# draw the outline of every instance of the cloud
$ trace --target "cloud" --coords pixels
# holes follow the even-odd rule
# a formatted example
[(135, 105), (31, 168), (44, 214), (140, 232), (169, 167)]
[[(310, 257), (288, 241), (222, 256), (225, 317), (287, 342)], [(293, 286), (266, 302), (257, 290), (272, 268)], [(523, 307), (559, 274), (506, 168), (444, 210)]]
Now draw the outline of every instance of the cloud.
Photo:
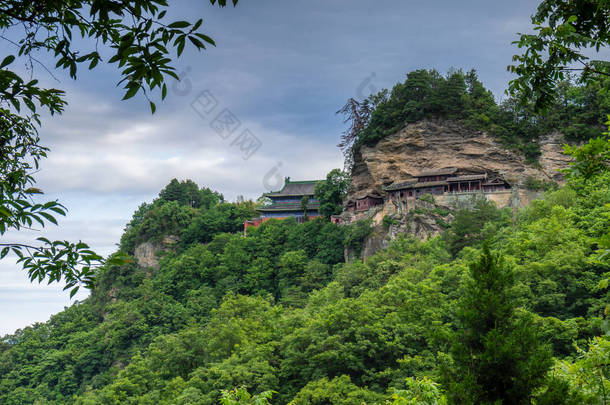
[[(307, 178), (320, 178), (331, 168), (341, 166), (341, 154), (337, 149), (318, 137), (304, 137), (297, 134), (275, 129), (252, 119), (244, 119), (233, 135), (226, 139), (218, 135), (211, 126), (212, 119), (229, 103), (222, 102), (209, 116), (200, 116), (192, 109), (189, 101), (183, 109), (171, 109), (154, 117), (136, 112), (130, 118), (120, 116), (119, 106), (109, 105), (103, 99), (93, 111), (87, 95), (77, 92), (71, 96), (73, 100), (71, 110), (59, 120), (49, 121), (43, 128), (45, 137), (53, 142), (52, 151), (43, 164), (37, 179), (44, 191), (53, 194), (70, 191), (96, 195), (113, 194), (130, 195), (155, 194), (173, 178), (190, 178), (204, 185), (218, 190), (231, 198), (239, 194), (255, 198), (263, 192), (262, 179), (273, 166), (281, 161), (287, 176), (296, 173)], [(254, 155), (245, 159), (234, 139), (246, 128), (260, 140), (261, 145)], [(194, 100), (198, 93), (193, 90), (186, 100)], [(273, 119), (285, 120), (289, 117), (284, 115)]]

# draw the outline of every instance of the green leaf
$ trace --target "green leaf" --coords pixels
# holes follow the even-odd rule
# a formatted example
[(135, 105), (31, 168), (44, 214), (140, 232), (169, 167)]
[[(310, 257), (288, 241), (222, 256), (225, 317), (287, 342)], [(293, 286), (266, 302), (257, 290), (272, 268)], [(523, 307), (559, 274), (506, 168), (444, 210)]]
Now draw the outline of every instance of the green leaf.
[(178, 39), (177, 54), (179, 56), (181, 55), (184, 49), (185, 45), (185, 41), (184, 36), (183, 36)]
[(205, 48), (204, 44), (198, 39), (196, 37), (190, 36), (188, 38), (198, 49), (203, 48)]
[(139, 89), (139, 86), (135, 85), (128, 88), (128, 90), (122, 100), (126, 100), (132, 98), (136, 94)]
[(189, 22), (185, 21), (177, 21), (168, 25), (169, 28), (179, 28), (177, 29), (189, 27), (191, 25)]
[(11, 217), (12, 215), (11, 211), (5, 207), (1, 206), (0, 207), (0, 215), (7, 218)]
[(15, 60), (15, 56), (11, 55), (9, 55), (3, 59), (2, 63), (0, 63), (0, 68), (3, 68), (9, 65)]
[(211, 45), (216, 46), (216, 44), (214, 40), (208, 36), (204, 34), (199, 33), (195, 33), (195, 35), (206, 42), (210, 43)]
[(65, 216), (66, 214), (66, 213), (63, 209), (56, 207), (51, 207), (50, 210), (55, 212), (60, 215)]
[(58, 224), (56, 219), (51, 215), (45, 212), (40, 212), (38, 213), (50, 222), (56, 225)]

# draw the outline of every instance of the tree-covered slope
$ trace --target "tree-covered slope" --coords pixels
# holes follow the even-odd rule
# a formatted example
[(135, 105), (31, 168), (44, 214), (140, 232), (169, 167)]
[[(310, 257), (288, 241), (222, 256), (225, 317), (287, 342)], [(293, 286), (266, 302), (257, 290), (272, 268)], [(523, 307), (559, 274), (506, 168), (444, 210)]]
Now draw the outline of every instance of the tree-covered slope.
[[(590, 340), (603, 334), (608, 291), (596, 288), (610, 270), (609, 258), (600, 252), (601, 241), (610, 227), (610, 173), (604, 172), (586, 180), (575, 176), (569, 184), (519, 212), (501, 211), (483, 203), (473, 211), (460, 211), (445, 235), (423, 242), (404, 237), (364, 262), (343, 263), (344, 245), (354, 243), (352, 230), (317, 219), (300, 225), (291, 220), (267, 222), (244, 237), (236, 224), (252, 211), (252, 203), (225, 203), (219, 194), (186, 183), (178, 184), (178, 196), (168, 197), (167, 187), (154, 202), (141, 207), (126, 230), (121, 246), (129, 254), (138, 241), (173, 233), (183, 238), (173, 251), (164, 252), (158, 270), (138, 268), (134, 263), (105, 266), (98, 275), (96, 288), (89, 298), (52, 317), (51, 321), (29, 327), (3, 338), (0, 348), (0, 404), (216, 404), (225, 389), (244, 386), (251, 394), (274, 390), (272, 404), (372, 404), (429, 394), (442, 404), (441, 393), (458, 404), (465, 388), (461, 377), (459, 347), (470, 347), (465, 334), (465, 301), (476, 277), (471, 263), (479, 261), (485, 243), (511, 275), (501, 290), (510, 315), (503, 327), (509, 337), (518, 332), (518, 325), (530, 325), (532, 346), (528, 351), (517, 341), (496, 340), (500, 344), (544, 357), (547, 349), (557, 362), (547, 371), (551, 358), (540, 362), (543, 372), (528, 369), (535, 386), (521, 396), (536, 403), (595, 403), (608, 379), (609, 348), (606, 339)], [(483, 346), (479, 360), (498, 363)], [(186, 188), (205, 198), (181, 198)], [(480, 336), (497, 336), (497, 329), (493, 327)], [(531, 364), (509, 357), (511, 365)], [(499, 374), (515, 371), (496, 366)]]

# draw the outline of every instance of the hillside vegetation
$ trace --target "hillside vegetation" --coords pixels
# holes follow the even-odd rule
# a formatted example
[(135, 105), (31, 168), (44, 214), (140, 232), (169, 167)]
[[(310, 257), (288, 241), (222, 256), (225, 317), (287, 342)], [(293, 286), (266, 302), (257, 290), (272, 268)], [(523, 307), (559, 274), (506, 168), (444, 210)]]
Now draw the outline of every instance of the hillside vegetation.
[(604, 128), (604, 118), (610, 109), (610, 78), (606, 77), (580, 84), (571, 78), (560, 83), (557, 89), (557, 98), (544, 114), (534, 113), (533, 109), (521, 106), (514, 98), (508, 98), (498, 103), (491, 92), (484, 87), (474, 70), (465, 73), (461, 70), (450, 70), (445, 76), (434, 70), (422, 70), (409, 71), (404, 82), (398, 83), (390, 90), (383, 90), (361, 102), (351, 99), (339, 112), (345, 114), (347, 122), (351, 124), (341, 143), (349, 162), (354, 150), (361, 145), (374, 145), (380, 140), (399, 131), (405, 124), (433, 118), (441, 118), (461, 121), (470, 129), (487, 131), (509, 148), (520, 151), (532, 163), (536, 161), (540, 153), (538, 138), (558, 130), (570, 141), (584, 141), (597, 136)]
[[(610, 268), (609, 255), (604, 256), (602, 247), (610, 226), (610, 172), (604, 171), (587, 179), (574, 175), (569, 184), (515, 214), (483, 204), (473, 211), (462, 211), (444, 235), (422, 242), (406, 237), (397, 239), (389, 248), (362, 262), (343, 263), (345, 245), (354, 244), (355, 231), (317, 219), (299, 225), (292, 220), (268, 222), (244, 235), (239, 230), (240, 221), (253, 214), (253, 203), (226, 203), (221, 195), (188, 182), (171, 182), (155, 201), (138, 208), (121, 241), (121, 250), (130, 254), (138, 242), (171, 234), (182, 238), (175, 250), (163, 253), (158, 270), (138, 268), (134, 263), (104, 266), (98, 274), (97, 285), (91, 296), (43, 322), (4, 337), (0, 345), (0, 404), (216, 404), (221, 396), (263, 403), (272, 394), (271, 403), (316, 404), (451, 403), (485, 403), (499, 397), (507, 404), (604, 403), (609, 400), (610, 342), (603, 337), (609, 293), (602, 288)], [(479, 376), (494, 369), (493, 381), (484, 382)], [(477, 366), (471, 366), (471, 352), (477, 352)], [(478, 319), (496, 319), (490, 325), (479, 323)]]

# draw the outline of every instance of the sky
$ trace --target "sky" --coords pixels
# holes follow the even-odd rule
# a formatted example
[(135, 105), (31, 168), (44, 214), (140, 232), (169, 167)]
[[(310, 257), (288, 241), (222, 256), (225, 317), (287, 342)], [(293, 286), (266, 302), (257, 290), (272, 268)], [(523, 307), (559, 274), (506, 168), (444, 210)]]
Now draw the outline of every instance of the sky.
[[(151, 201), (172, 178), (189, 179), (220, 192), (231, 202), (240, 195), (254, 199), (267, 191), (280, 188), (286, 175), (293, 180), (320, 179), (333, 168), (342, 167), (342, 156), (336, 145), (345, 126), (336, 112), (349, 97), (362, 98), (405, 79), (405, 74), (413, 69), (434, 68), (445, 73), (449, 68), (476, 69), (482, 82), (500, 99), (511, 77), (506, 68), (517, 49), (511, 42), (517, 39), (517, 32), (531, 31), (529, 16), (535, 11), (535, 1), (443, 0), (418, 1), (378, 0), (241, 1), (238, 6), (220, 9), (203, 0), (173, 0), (169, 17), (192, 20), (203, 17), (202, 31), (215, 39), (217, 46), (199, 52), (189, 49), (175, 63), (182, 80), (170, 80), (168, 97), (152, 116), (147, 101), (141, 96), (122, 102), (123, 90), (115, 85), (120, 78), (115, 65), (101, 65), (92, 72), (81, 71), (77, 81), (71, 80), (63, 70), (53, 70), (51, 75), (37, 65), (33, 73), (44, 85), (65, 89), (69, 105), (61, 116), (44, 117), (40, 133), (42, 143), (52, 149), (36, 178), (47, 199), (59, 199), (70, 211), (55, 228), (2, 235), (2, 240), (26, 242), (40, 236), (86, 242), (104, 256), (114, 252), (124, 227), (139, 204)], [(42, 322), (72, 303), (61, 285), (32, 284), (10, 256), (0, 262), (0, 336), (38, 322)], [(16, 52), (9, 43), (0, 41), (2, 55)], [(56, 65), (49, 56), (42, 54), (36, 57), (48, 67)], [(234, 124), (227, 129), (219, 124), (229, 118)], [(15, 66), (23, 70), (26, 61), (17, 61)], [(80, 292), (74, 299), (85, 299), (88, 293)], [(4, 35), (16, 39), (16, 33), (8, 31)]]

